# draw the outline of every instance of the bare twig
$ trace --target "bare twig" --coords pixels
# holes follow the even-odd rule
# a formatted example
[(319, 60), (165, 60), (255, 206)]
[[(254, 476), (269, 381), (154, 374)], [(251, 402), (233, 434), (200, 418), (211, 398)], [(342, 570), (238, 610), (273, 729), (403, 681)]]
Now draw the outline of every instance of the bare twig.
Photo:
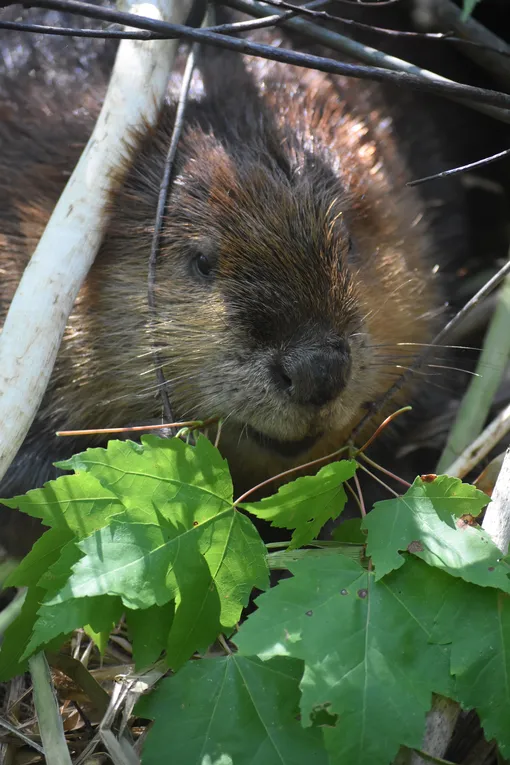
[[(180, 137), (183, 129), (185, 112), (188, 100), (190, 86), (195, 66), (198, 49), (198, 44), (193, 44), (189, 53), (182, 81), (173, 129), (167, 154), (165, 159), (163, 175), (160, 186), (155, 222), (148, 267), (148, 303), (152, 327), (153, 331), (157, 320), (157, 313), (155, 293), (156, 277), (156, 268), (165, 209), (167, 201), (174, 162)], [(167, 382), (163, 373), (162, 362), (157, 346), (153, 342), (153, 354), (155, 365), (156, 377), (166, 419), (171, 423), (173, 416), (167, 388)]]
[[(480, 104), (488, 104), (510, 110), (510, 95), (500, 92), (466, 85), (447, 80), (435, 81), (426, 80), (416, 74), (386, 70), (379, 67), (360, 66), (300, 52), (257, 43), (251, 41), (176, 24), (169, 24), (159, 20), (138, 17), (134, 14), (117, 11), (77, 0), (34, 0), (31, 5), (83, 15), (90, 18), (101, 19), (143, 29), (159, 32), (173, 38), (180, 38), (289, 64), (334, 74), (391, 83), (395, 85), (406, 85), (412, 88), (446, 97), (450, 96)], [(1, 0), (0, 7), (11, 5), (11, 0)]]
[[(400, 58), (387, 54), (382, 51), (359, 42), (337, 32), (323, 27), (302, 18), (295, 18), (282, 21), (282, 26), (294, 30), (307, 38), (366, 64), (384, 68), (391, 71), (407, 73), (438, 84), (452, 81), (429, 70), (424, 69)], [(463, 104), (504, 122), (510, 122), (510, 111), (493, 106), (471, 102), (464, 98), (459, 99), (454, 96), (447, 96), (456, 101), (460, 100)], [(262, 18), (267, 14), (267, 5), (257, 0), (228, 0), (229, 6), (237, 9), (242, 12)], [(284, 15), (284, 11), (276, 10), (278, 14)]]
[(0, 717), (0, 727), (10, 732), (13, 736), (17, 737), (26, 744), (42, 754), (44, 754), (44, 749), (37, 742), (33, 741), (30, 737), (25, 734), (17, 727), (8, 721)]
[(510, 57), (510, 48), (501, 40), (495, 37), (496, 42), (491, 46), (487, 41), (480, 42), (464, 37), (455, 37), (452, 32), (423, 32), (402, 30), (376, 26), (372, 24), (361, 22), (357, 20), (345, 18), (325, 11), (316, 10), (309, 7), (297, 5), (286, 0), (264, 0), (264, 4), (293, 11), (299, 16), (312, 18), (316, 20), (334, 23), (338, 25), (365, 30), (382, 37), (421, 39), (434, 42), (440, 42), (455, 43), (459, 45), (478, 48), (485, 52), (490, 50), (496, 58), (502, 57)]
[(406, 185), (410, 187), (416, 186), (428, 181), (460, 174), (487, 165), (504, 158), (510, 155), (510, 149), (506, 149), (495, 154), (477, 161), (461, 166), (456, 167), (451, 169), (439, 172), (439, 173), (408, 182)]
[[(88, 28), (68, 27), (57, 27), (48, 25), (17, 21), (8, 21), (0, 19), (0, 29), (7, 29), (30, 33), (45, 34), (55, 36), (93, 38), (106, 39), (157, 40), (169, 39), (168, 35), (147, 30), (119, 29), (106, 28), (101, 30)], [(204, 31), (216, 32), (224, 34), (254, 31), (260, 29), (281, 24), (285, 20), (294, 18), (298, 11), (290, 10), (270, 15), (263, 14), (260, 18), (207, 27), (203, 27)], [(319, 8), (330, 3), (332, 0), (314, 0), (300, 7), (300, 11)]]

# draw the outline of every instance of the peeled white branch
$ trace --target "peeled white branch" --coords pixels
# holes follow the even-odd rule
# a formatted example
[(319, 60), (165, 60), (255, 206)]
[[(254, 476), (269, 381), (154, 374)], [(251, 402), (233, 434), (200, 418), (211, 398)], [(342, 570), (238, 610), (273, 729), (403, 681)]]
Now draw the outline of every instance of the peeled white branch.
[(492, 501), (487, 508), (482, 526), (505, 556), (508, 551), (510, 540), (510, 449), (508, 449), (505, 455), (501, 469), (492, 494)]
[[(93, 132), (25, 271), (11, 305), (0, 338), (0, 480), (4, 475), (25, 438), (46, 390), (67, 321), (78, 292), (98, 251), (107, 222), (104, 205), (112, 186), (112, 177), (123, 156), (127, 131), (154, 122), (163, 101), (178, 45), (178, 40), (152, 41), (123, 40), (120, 44), (104, 104)], [(191, 4), (189, 0), (152, 0), (148, 2), (129, 4), (128, 11), (142, 15), (183, 24)]]
[(502, 439), (510, 432), (510, 405), (508, 405), (483, 431), (473, 442), (444, 472), (448, 475), (462, 478), (474, 468), (497, 444)]

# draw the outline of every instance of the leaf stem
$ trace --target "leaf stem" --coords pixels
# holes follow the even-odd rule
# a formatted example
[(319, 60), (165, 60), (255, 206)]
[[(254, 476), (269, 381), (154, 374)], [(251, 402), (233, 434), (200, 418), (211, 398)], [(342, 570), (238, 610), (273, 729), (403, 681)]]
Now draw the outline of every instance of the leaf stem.
[(360, 483), (356, 472), (353, 477), (356, 487), (358, 497), (359, 501), (359, 506), (362, 517), (366, 517), (366, 510)]
[(363, 453), (378, 437), (383, 430), (397, 417), (404, 412), (411, 411), (412, 407), (408, 405), (394, 412), (390, 415), (381, 423), (373, 434), (357, 452), (354, 456), (355, 458), (359, 454)]
[(294, 467), (269, 478), (258, 484), (247, 491), (234, 501), (233, 506), (236, 507), (249, 496), (258, 490), (271, 483), (301, 470), (309, 468), (331, 460), (350, 449), (350, 446), (345, 446), (325, 456)]
[(349, 483), (349, 481), (345, 481), (345, 485), (348, 490), (355, 501), (359, 509), (361, 515), (363, 515), (363, 512), (361, 503), (360, 498), (354, 489), (353, 489)]
[(399, 499), (400, 495), (373, 473), (364, 465), (360, 462), (357, 462), (358, 466), (365, 472), (394, 496)]
[(405, 486), (406, 488), (410, 488), (411, 484), (399, 476), (395, 474), (383, 467), (363, 453), (359, 455), (362, 459), (373, 467), (389, 477)]

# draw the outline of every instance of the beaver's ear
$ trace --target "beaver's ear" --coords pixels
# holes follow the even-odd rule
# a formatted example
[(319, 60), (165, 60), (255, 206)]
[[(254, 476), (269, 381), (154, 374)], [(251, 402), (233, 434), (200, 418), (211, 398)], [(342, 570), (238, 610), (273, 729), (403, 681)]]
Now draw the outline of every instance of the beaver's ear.
[(228, 200), (235, 191), (238, 184), (235, 159), (227, 150), (223, 144), (213, 134), (204, 132), (199, 128), (192, 128), (185, 131), (178, 156), (177, 173), (174, 184), (177, 188), (186, 189), (186, 194), (190, 194), (204, 202)]

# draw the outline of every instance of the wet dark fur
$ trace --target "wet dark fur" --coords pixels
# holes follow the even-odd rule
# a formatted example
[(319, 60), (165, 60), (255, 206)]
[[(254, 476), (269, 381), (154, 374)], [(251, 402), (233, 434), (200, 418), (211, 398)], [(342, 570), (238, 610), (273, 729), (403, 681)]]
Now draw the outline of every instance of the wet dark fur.
[[(437, 169), (441, 162), (432, 127), (409, 93), (210, 50), (196, 77), (165, 222), (156, 289), (158, 319), (154, 335), (148, 330), (147, 264), (163, 162), (171, 130), (179, 75), (174, 76), (158, 128), (132, 138), (131, 160), (119, 178), (119, 192), (112, 201), (109, 232), (71, 316), (49, 389), (30, 433), (0, 487), (0, 497), (23, 492), (55, 475), (50, 463), (86, 447), (85, 440), (55, 439), (56, 429), (118, 426), (161, 419), (161, 403), (153, 370), (152, 337), (156, 339), (177, 418), (225, 416), (221, 442), (239, 491), (294, 464), (326, 454), (341, 445), (369, 402), (380, 396), (420, 350), (415, 346), (399, 347), (397, 343), (428, 343), (436, 330), (443, 297), (431, 267), (464, 246), (462, 202), (455, 185), (442, 187), (442, 200), (405, 188), (412, 164)], [(0, 129), (0, 266), (2, 270), (1, 313), (5, 314), (19, 278), (93, 126), (104, 90), (104, 74), (93, 58), (88, 77), (76, 77), (74, 88), (44, 84), (44, 67), (29, 78), (25, 67), (14, 88), (5, 80)], [(322, 407), (298, 404), (280, 393), (269, 371), (274, 359), (289, 354), (314, 354), (317, 347), (336, 347), (340, 342), (348, 345), (351, 369), (345, 389)], [(313, 446), (292, 457), (264, 447), (250, 433), (253, 429), (282, 443), (311, 439)], [(7, 512), (2, 517), (2, 544), (15, 553), (26, 551), (30, 534), (19, 535)], [(194, 258), (204, 252), (213, 263), (215, 279), (201, 279), (193, 268)], [(409, 143), (409, 116), (416, 107), (414, 141)]]

